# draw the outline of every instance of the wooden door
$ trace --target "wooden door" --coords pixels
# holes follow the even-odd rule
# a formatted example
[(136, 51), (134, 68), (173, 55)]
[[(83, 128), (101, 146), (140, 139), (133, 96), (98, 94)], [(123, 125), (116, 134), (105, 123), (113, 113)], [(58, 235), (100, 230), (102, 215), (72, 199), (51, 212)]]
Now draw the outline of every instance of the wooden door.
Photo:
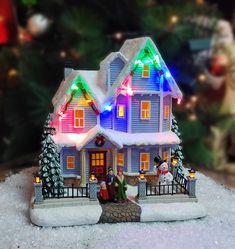
[(93, 151), (95, 152), (90, 152), (90, 173), (93, 172), (95, 172), (95, 174), (99, 182), (101, 181), (105, 181), (106, 179), (106, 151)]

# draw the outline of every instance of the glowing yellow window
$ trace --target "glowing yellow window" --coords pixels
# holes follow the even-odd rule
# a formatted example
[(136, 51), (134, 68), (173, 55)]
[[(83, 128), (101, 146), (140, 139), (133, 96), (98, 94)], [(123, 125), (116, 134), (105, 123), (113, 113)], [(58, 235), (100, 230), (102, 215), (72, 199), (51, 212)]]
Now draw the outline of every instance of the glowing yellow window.
[(144, 64), (143, 66), (142, 77), (149, 77), (150, 75), (150, 68), (148, 64)]
[(117, 117), (120, 118), (124, 118), (125, 116), (125, 105), (117, 105)]
[(169, 157), (169, 152), (168, 151), (164, 151), (163, 154), (163, 160), (164, 160), (168, 161)]
[(74, 169), (75, 167), (75, 157), (73, 156), (67, 156), (66, 160), (67, 158), (67, 169)]
[(118, 153), (117, 160), (118, 162), (116, 163), (120, 166), (124, 166), (124, 154), (122, 153)]
[(140, 169), (142, 169), (146, 171), (150, 170), (149, 169), (149, 157), (150, 159), (149, 153), (140, 153)]
[(74, 109), (74, 127), (77, 128), (83, 128), (85, 124), (84, 125), (85, 118), (84, 109)]
[(164, 108), (164, 119), (168, 119), (169, 117), (169, 105), (165, 105)]
[(141, 101), (141, 119), (150, 119), (150, 118), (151, 102), (149, 101)]
[(91, 165), (94, 166), (104, 166), (104, 153), (92, 153), (91, 156)]

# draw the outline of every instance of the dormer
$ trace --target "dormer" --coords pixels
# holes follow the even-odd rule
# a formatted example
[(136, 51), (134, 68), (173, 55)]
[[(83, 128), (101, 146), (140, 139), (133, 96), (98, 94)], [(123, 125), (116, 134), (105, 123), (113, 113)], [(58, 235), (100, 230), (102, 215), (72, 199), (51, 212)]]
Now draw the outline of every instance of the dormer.
[(110, 53), (100, 64), (100, 70), (102, 73), (102, 81), (105, 82), (107, 89), (108, 89), (112, 86), (126, 64), (127, 61), (125, 57), (119, 52), (112, 52), (114, 53)]

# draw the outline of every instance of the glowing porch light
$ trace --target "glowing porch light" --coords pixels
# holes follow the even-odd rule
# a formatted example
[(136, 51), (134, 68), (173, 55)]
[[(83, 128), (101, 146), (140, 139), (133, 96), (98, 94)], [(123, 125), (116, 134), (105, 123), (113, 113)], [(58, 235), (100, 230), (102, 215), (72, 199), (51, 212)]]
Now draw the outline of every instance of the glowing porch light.
[(189, 177), (194, 179), (195, 177), (195, 173), (197, 172), (193, 169), (190, 169), (189, 171), (188, 169), (189, 175), (188, 174)]
[(145, 178), (145, 172), (142, 168), (139, 172), (139, 178), (142, 180), (146, 179)]
[(37, 175), (35, 177), (35, 183), (40, 183), (41, 181), (40, 177), (41, 176)]

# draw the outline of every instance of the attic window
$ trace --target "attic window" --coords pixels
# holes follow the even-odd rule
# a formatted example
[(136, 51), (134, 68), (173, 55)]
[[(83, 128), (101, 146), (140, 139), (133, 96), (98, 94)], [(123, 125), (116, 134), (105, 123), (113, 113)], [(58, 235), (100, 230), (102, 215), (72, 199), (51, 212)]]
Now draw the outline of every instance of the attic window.
[(147, 78), (151, 77), (150, 76), (150, 68), (148, 64), (144, 64), (143, 66), (142, 77)]
[(84, 109), (80, 109), (82, 108), (78, 109), (74, 109), (74, 128), (84, 128), (85, 118)]

